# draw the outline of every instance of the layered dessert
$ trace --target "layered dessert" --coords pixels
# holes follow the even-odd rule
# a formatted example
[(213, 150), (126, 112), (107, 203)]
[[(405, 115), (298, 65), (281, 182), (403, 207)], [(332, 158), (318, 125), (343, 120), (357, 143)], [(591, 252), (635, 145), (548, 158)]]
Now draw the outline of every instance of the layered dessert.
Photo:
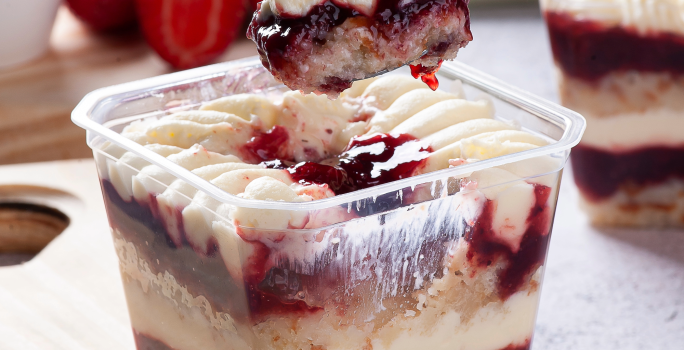
[(334, 1), (312, 0), (295, 1), (291, 0), (264, 0), (258, 5), (246, 35), (256, 43), (263, 65), (279, 80), (293, 90), (326, 94), (332, 98), (351, 86), (352, 81), (364, 79), (408, 64), (412, 64), (412, 74), (435, 89), (438, 83), (434, 75), (442, 61), (455, 58), (459, 49), (472, 40), (469, 21), (468, 0), (338, 0)]
[(431, 91), (408, 76), (394, 75), (357, 82), (335, 101), (310, 93), (270, 91), (228, 96), (204, 103), (197, 109), (141, 119), (126, 126), (121, 134), (236, 197), (232, 202), (219, 201), (138, 156), (106, 142), (98, 150), (112, 157), (100, 167), (103, 193), (119, 259), (136, 342), (139, 349), (312, 349), (419, 349), (516, 350), (530, 347), (563, 159), (545, 156), (455, 175), (447, 169), (438, 180), (425, 180), (388, 190), (391, 183), (446, 169), (465, 166), (546, 145), (548, 141), (511, 123), (496, 119), (492, 103), (486, 98), (468, 101), (456, 83), (453, 92)]
[(542, 6), (548, 26), (551, 44), (560, 79), (560, 95), (562, 104), (583, 114), (587, 120), (587, 130), (579, 146), (574, 149), (571, 155), (575, 179), (592, 222), (599, 225), (652, 226), (684, 226), (684, 117), (684, 11), (684, 2), (675, 0), (624, 1), (612, 0), (542, 0)]

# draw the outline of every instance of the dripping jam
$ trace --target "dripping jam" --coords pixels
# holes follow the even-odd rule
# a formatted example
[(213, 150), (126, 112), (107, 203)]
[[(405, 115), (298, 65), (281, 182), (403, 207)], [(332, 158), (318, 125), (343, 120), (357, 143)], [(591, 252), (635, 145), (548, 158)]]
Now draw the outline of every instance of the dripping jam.
[(428, 87), (434, 91), (439, 87), (439, 83), (435, 75), (441, 66), (443, 60), (439, 60), (438, 66), (432, 67), (425, 67), (421, 64), (415, 65), (410, 65), (411, 75), (416, 79), (420, 78)]

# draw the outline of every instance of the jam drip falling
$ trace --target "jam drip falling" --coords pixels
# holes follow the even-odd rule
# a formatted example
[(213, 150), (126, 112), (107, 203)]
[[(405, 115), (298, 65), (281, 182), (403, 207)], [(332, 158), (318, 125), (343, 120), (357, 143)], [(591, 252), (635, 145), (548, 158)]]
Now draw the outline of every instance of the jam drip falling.
[(428, 85), (428, 87), (434, 91), (439, 87), (439, 83), (435, 75), (440, 68), (443, 61), (441, 59), (437, 66), (430, 66), (426, 67), (421, 64), (415, 65), (410, 65), (411, 73), (414, 78), (417, 79), (420, 77), (423, 82)]
[(286, 160), (274, 160), (261, 163), (269, 168), (285, 169), (289, 172), (293, 180), (303, 184), (327, 184), (337, 195), (355, 191), (410, 177), (418, 167), (422, 164), (432, 151), (429, 145), (410, 135), (406, 134), (393, 135), (389, 134), (375, 134), (364, 136), (354, 137), (350, 142), (345, 151), (336, 158), (326, 160), (324, 164), (312, 162), (304, 162), (294, 165)]

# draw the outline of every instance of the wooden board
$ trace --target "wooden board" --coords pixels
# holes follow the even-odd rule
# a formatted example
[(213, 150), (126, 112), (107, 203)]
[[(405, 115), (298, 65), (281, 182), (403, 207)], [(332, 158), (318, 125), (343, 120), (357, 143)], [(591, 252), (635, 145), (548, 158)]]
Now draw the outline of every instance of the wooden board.
[(69, 350), (104, 349), (133, 349), (134, 345), (118, 269), (118, 264), (109, 231), (95, 167), (93, 160), (74, 160), (0, 167), (0, 202), (22, 202), (42, 205), (56, 209), (67, 215), (70, 220), (69, 226), (32, 260), (21, 265), (0, 267), (0, 349), (42, 350), (61, 349)]
[[(73, 17), (64, 6), (59, 11), (51, 39), (51, 49), (44, 57), (20, 67), (0, 71), (0, 150), (0, 164), (4, 164), (91, 157), (91, 153), (85, 143), (85, 132), (70, 122), (70, 113), (85, 94), (98, 88), (172, 72), (169, 66), (157, 56), (137, 33), (115, 36), (97, 35), (89, 31)], [(256, 49), (253, 43), (245, 38), (234, 42), (225, 54), (216, 61), (225, 61), (255, 55)]]

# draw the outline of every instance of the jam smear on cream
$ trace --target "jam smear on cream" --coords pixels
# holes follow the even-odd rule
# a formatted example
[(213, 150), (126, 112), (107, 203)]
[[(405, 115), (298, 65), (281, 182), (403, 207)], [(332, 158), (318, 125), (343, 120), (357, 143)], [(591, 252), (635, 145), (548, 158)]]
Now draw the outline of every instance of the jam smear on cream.
[(345, 151), (335, 158), (326, 160), (324, 164), (313, 162), (305, 162), (287, 166), (287, 159), (261, 163), (267, 167), (287, 170), (294, 181), (304, 184), (326, 184), (338, 195), (363, 189), (410, 177), (416, 168), (420, 166), (432, 151), (429, 145), (407, 134), (394, 135), (388, 134), (372, 134), (353, 138)]

